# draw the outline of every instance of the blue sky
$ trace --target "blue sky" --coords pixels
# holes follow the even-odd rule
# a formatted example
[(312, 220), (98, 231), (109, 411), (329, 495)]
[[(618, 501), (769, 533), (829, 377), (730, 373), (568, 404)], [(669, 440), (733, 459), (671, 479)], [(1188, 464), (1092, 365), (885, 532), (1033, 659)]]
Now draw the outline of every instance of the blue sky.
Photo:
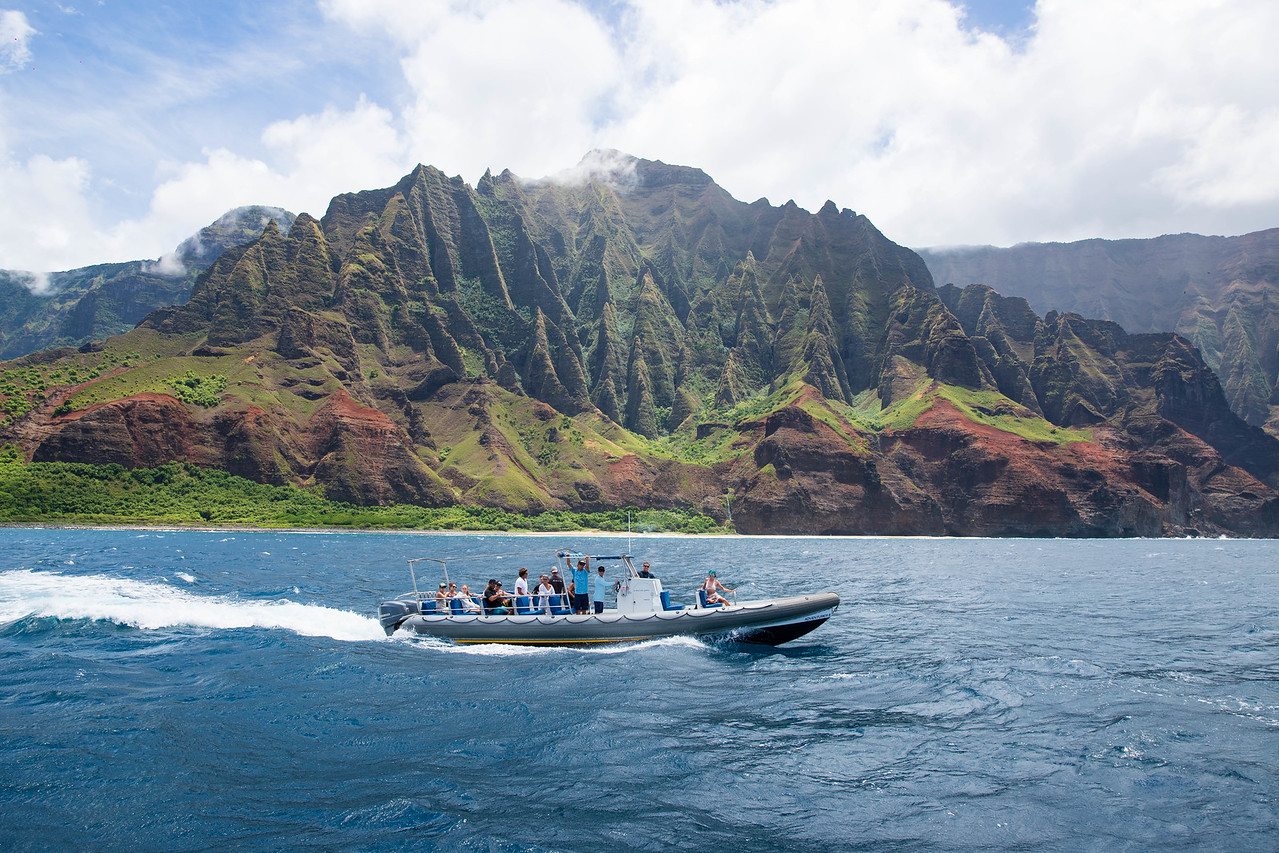
[(1043, 0), (1028, 2), (921, 0), (278, 0), (274, 2), (0, 2), (0, 268), (54, 270), (101, 261), (156, 257), (233, 205), (262, 202), (320, 215), (335, 193), (388, 185), (422, 161), (474, 182), (487, 167), (533, 178), (560, 173), (596, 147), (701, 167), (738, 198), (796, 202), (814, 211), (828, 198), (868, 215), (890, 239), (910, 246), (1141, 236), (1180, 231), (1228, 234), (1279, 226), (1279, 109), (1272, 91), (1279, 69), (1269, 37), (1279, 31), (1279, 5), (1269, 0)]

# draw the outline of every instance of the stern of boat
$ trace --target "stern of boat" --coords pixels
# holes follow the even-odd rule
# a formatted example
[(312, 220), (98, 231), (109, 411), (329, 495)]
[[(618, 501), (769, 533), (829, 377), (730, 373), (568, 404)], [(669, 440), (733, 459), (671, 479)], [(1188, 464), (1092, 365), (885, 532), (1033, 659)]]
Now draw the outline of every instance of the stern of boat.
[(400, 626), (406, 620), (411, 616), (419, 614), (421, 609), (417, 601), (404, 598), (400, 598), (382, 602), (378, 609), (378, 620), (389, 638)]

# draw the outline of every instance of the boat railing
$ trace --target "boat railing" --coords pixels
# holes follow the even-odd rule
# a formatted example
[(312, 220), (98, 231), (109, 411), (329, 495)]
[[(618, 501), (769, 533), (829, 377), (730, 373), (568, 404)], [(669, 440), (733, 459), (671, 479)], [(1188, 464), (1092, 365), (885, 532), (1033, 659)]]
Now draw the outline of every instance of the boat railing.
[[(508, 596), (514, 605), (509, 608), (491, 608), (481, 596), (458, 594), (443, 600), (431, 595), (407, 592), (396, 599), (417, 601), (420, 612), (427, 615), (491, 615), (502, 611), (501, 615), (511, 614), (520, 615), (567, 615), (572, 613), (569, 594), (561, 594), (520, 596)], [(447, 602), (447, 608), (440, 607)]]

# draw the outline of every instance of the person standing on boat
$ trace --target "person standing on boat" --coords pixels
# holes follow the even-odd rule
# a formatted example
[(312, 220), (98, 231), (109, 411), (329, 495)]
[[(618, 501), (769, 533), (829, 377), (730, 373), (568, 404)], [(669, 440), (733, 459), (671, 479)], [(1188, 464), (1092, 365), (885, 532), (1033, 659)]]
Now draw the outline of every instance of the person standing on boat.
[(596, 566), (598, 574), (595, 579), (593, 601), (595, 614), (602, 614), (605, 604), (605, 597), (607, 590), (607, 583), (605, 577), (605, 567), (601, 564)]
[(518, 576), (514, 585), (514, 593), (517, 597), (521, 596), (528, 597), (530, 594), (527, 580), (528, 572), (527, 568), (523, 567), (519, 569)]
[(730, 589), (724, 586), (717, 580), (717, 571), (711, 568), (701, 590), (705, 592), (706, 605), (721, 604), (728, 606), (732, 603), (722, 595), (720, 591), (726, 592), (735, 593), (735, 589)]
[(568, 608), (570, 602), (567, 597), (565, 583), (559, 574), (557, 566), (551, 569), (550, 583), (557, 597), (555, 606)]
[(578, 560), (571, 579), (569, 591), (572, 596), (572, 604), (574, 613), (580, 615), (587, 615), (590, 609), (589, 584), (590, 574), (588, 557), (583, 557)]
[(555, 594), (554, 588), (551, 584), (548, 576), (544, 574), (540, 576), (540, 583), (536, 590), (537, 596), (535, 607), (539, 610), (549, 612), (550, 602), (550, 596)]

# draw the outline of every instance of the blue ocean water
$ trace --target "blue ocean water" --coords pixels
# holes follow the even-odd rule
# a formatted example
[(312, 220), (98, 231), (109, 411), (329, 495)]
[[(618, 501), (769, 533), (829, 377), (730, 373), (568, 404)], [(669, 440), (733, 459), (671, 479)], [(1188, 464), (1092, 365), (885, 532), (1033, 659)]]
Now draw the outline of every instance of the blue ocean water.
[(1248, 541), (686, 538), (636, 537), (632, 550), (647, 557), (678, 600), (712, 567), (744, 598), (836, 589), (845, 601), (834, 618), (812, 634), (778, 649), (709, 645), (689, 639), (592, 650), (462, 647), (382, 633), (374, 617), (377, 602), (408, 589), (407, 558), (508, 555), (450, 564), (450, 576), (475, 588), (491, 575), (513, 580), (517, 566), (547, 569), (557, 547), (615, 554), (625, 538), (9, 529), (0, 540), (0, 849), (168, 850), (711, 850), (1276, 850), (1279, 835), (1279, 542)]

